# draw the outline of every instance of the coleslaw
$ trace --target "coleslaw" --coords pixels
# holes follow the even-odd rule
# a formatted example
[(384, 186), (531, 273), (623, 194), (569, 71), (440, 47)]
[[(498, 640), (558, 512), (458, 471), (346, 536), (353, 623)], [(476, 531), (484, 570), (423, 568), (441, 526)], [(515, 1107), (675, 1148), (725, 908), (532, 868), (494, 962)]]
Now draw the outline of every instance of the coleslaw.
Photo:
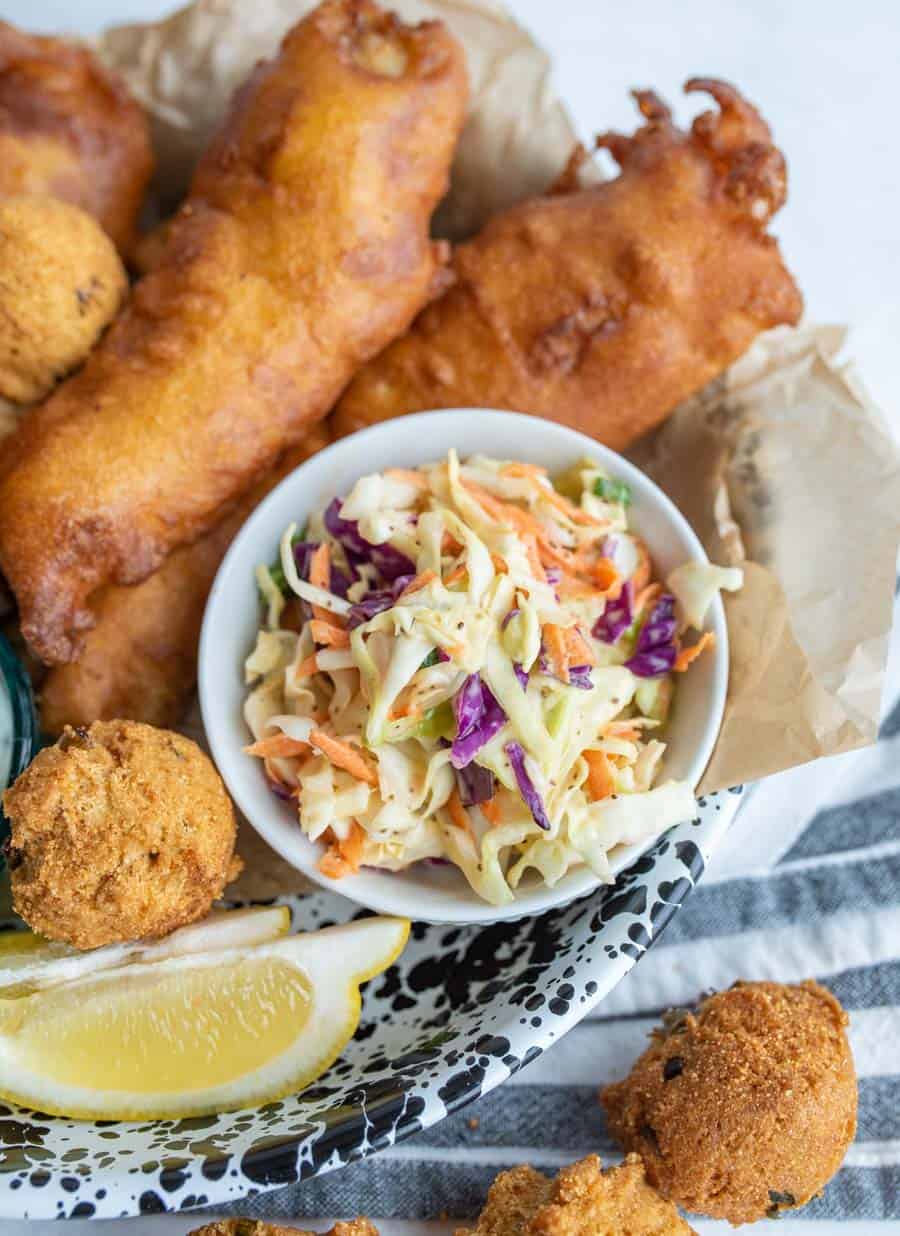
[(256, 568), (264, 619), (244, 670), (250, 691), (243, 712), (254, 741), (245, 750), (261, 760), (273, 792), (295, 803), (303, 833), (324, 846), (319, 869), (336, 879), (367, 866), (396, 871), (426, 859), (455, 863), (479, 896), (498, 906), (509, 902), (528, 871), (552, 886), (571, 868), (585, 864), (603, 881), (611, 880), (609, 854), (618, 845), (647, 840), (695, 814), (692, 786), (661, 778), (665, 728), (678, 676), (710, 645), (713, 636), (699, 632), (716, 591), (741, 587), (741, 570), (688, 562), (670, 575), (665, 588), (655, 578), (647, 547), (628, 526), (629, 488), (586, 459), (553, 482), (538, 466), (475, 456), (462, 463), (452, 450), (445, 460), (413, 469), (393, 469), (361, 478), (348, 495), (314, 514), (301, 534), (293, 523), (283, 533), (278, 561)]

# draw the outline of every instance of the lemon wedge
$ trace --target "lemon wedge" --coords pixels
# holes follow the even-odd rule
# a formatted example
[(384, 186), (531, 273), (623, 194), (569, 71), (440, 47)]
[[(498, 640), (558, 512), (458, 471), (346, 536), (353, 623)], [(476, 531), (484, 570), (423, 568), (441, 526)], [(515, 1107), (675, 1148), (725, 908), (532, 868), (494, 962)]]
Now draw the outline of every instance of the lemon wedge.
[(49, 941), (34, 933), (10, 931), (0, 933), (0, 997), (27, 992), (71, 981), (129, 963), (146, 963), (189, 954), (248, 947), (285, 936), (290, 928), (290, 912), (285, 905), (216, 912), (201, 922), (181, 928), (158, 940), (111, 945), (84, 952), (63, 944)]
[(267, 941), (250, 948), (193, 953), (107, 969), (19, 997), (0, 999), (0, 1097), (50, 1113), (88, 1119), (143, 1119), (197, 1116), (259, 1104), (302, 1089), (327, 1069), (343, 1049), (358, 1025), (361, 1005), (359, 985), (391, 965), (402, 950), (410, 933), (408, 920), (374, 917), (316, 932)]

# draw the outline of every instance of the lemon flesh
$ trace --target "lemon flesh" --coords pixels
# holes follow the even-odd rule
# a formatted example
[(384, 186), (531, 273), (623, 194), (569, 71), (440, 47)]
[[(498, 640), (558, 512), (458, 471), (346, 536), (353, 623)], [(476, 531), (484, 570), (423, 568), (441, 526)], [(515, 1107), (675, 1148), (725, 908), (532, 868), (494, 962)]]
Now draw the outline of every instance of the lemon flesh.
[(146, 1119), (202, 1115), (263, 1103), (299, 1090), (323, 1073), (343, 1050), (359, 1023), (361, 1003), (359, 984), (385, 969), (401, 953), (410, 932), (407, 920), (375, 917), (306, 934), (266, 941), (247, 948), (167, 956), (153, 962), (136, 961), (0, 1000), (0, 1098), (51, 1113), (91, 1119)]
[(18, 1066), (63, 1085), (151, 1094), (159, 1090), (191, 1091), (223, 1083), (266, 1064), (288, 1049), (303, 1027), (311, 1006), (308, 985), (303, 972), (276, 957), (242, 961), (222, 969), (217, 967), (182, 971), (174, 976), (163, 971), (101, 979), (73, 1000), (66, 986), (56, 987), (40, 999), (28, 998), (13, 1003), (22, 1007), (0, 1013), (0, 1033), (10, 1030)]

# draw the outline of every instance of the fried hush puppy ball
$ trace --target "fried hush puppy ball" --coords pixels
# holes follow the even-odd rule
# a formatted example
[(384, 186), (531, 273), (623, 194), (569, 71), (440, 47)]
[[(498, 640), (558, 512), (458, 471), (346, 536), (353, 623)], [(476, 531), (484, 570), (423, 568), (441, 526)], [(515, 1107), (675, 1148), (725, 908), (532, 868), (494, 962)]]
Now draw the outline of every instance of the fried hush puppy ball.
[(19, 403), (31, 403), (46, 396), (58, 380), (82, 362), (122, 304), (128, 285), (126, 273), (113, 243), (93, 217), (78, 207), (49, 197), (19, 196), (0, 201), (0, 395)]
[(2, 798), (12, 828), (8, 863), (15, 911), (40, 935), (84, 949), (135, 939), (158, 937), (204, 916), (242, 865), (234, 855), (236, 824), (233, 807), (214, 765), (195, 743), (179, 734), (135, 722), (116, 720), (65, 731), (56, 745), (43, 750)]
[(629, 1155), (621, 1165), (603, 1170), (597, 1155), (591, 1155), (561, 1170), (553, 1181), (531, 1167), (523, 1165), (498, 1175), (489, 1190), (487, 1200), (474, 1228), (457, 1229), (455, 1236), (696, 1236), (692, 1229), (678, 1214), (673, 1204), (663, 1198), (645, 1183), (643, 1166), (638, 1155)]
[(685, 1209), (739, 1224), (776, 1216), (784, 1209), (802, 1206), (821, 1190), (838, 1169), (856, 1132), (857, 1081), (846, 1033), (847, 1015), (832, 994), (812, 980), (793, 987), (769, 982), (741, 983), (704, 999), (695, 1012), (676, 1011), (668, 1015), (627, 1078), (601, 1093), (611, 1131), (627, 1150), (641, 1154), (649, 1181)]

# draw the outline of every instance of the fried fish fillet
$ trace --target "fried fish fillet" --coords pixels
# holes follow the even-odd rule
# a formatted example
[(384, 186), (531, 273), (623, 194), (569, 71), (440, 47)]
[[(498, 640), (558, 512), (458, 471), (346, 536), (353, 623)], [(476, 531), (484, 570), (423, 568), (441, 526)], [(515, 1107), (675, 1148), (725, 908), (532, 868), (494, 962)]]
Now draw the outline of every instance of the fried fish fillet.
[(630, 1155), (620, 1166), (601, 1171), (599, 1158), (593, 1155), (562, 1169), (554, 1182), (528, 1166), (521, 1166), (500, 1174), (490, 1188), (486, 1204), (473, 1229), (458, 1229), (455, 1236), (623, 1236), (691, 1236), (693, 1230), (679, 1215), (673, 1204), (660, 1197), (645, 1181), (642, 1160), (636, 1155)]
[(617, 179), (578, 191), (572, 177), (550, 196), (525, 202), (493, 218), (475, 239), (458, 247), (453, 260), (456, 284), (419, 316), (411, 331), (360, 372), (342, 397), (334, 419), (337, 435), (405, 413), (436, 407), (489, 406), (537, 414), (579, 429), (618, 450), (625, 447), (738, 358), (763, 329), (799, 320), (802, 298), (765, 227), (787, 196), (785, 162), (759, 113), (730, 86), (717, 80), (695, 79), (685, 89), (712, 93), (721, 110), (699, 116), (688, 134), (673, 126), (668, 108), (650, 91), (635, 92), (645, 123), (631, 138), (610, 132), (597, 140), (622, 167)]
[(177, 216), (158, 266), (137, 284), (129, 304), (82, 370), (25, 419), (0, 480), (0, 567), (17, 598), (23, 634), (38, 657), (51, 664), (74, 658), (81, 634), (94, 623), (88, 597), (107, 583), (134, 584), (154, 571), (174, 549), (203, 535), (330, 407), (357, 367), (405, 330), (440, 282), (444, 249), (428, 238), (429, 217), (447, 186), (450, 162), (464, 116), (467, 88), (463, 50), (439, 22), (408, 27), (369, 0), (328, 0), (288, 33), (276, 59), (260, 66), (237, 95), (223, 128), (198, 166), (188, 199)]
[[(193, 1231), (187, 1236), (317, 1236), (310, 1231), (249, 1219), (230, 1219), (211, 1223)], [(339, 1222), (323, 1236), (379, 1236), (377, 1228), (366, 1219), (361, 1218), (348, 1222)]]
[(224, 554), (249, 514), (279, 481), (328, 442), (324, 426), (316, 426), (299, 447), (287, 452), (274, 470), (216, 528), (195, 543), (173, 552), (154, 575), (132, 587), (110, 585), (95, 599), (96, 625), (87, 635), (77, 660), (51, 668), (39, 691), (39, 707), (42, 732), (56, 735), (66, 726), (90, 726), (94, 721), (126, 718), (169, 729), (181, 722), (195, 688), (200, 628), (209, 591)]
[(27, 194), (49, 195), (78, 206), (94, 216), (123, 253), (128, 253), (134, 240), (136, 222), (153, 166), (149, 129), (145, 114), (118, 77), (107, 71), (89, 50), (57, 38), (31, 35), (0, 21), (0, 197)]

